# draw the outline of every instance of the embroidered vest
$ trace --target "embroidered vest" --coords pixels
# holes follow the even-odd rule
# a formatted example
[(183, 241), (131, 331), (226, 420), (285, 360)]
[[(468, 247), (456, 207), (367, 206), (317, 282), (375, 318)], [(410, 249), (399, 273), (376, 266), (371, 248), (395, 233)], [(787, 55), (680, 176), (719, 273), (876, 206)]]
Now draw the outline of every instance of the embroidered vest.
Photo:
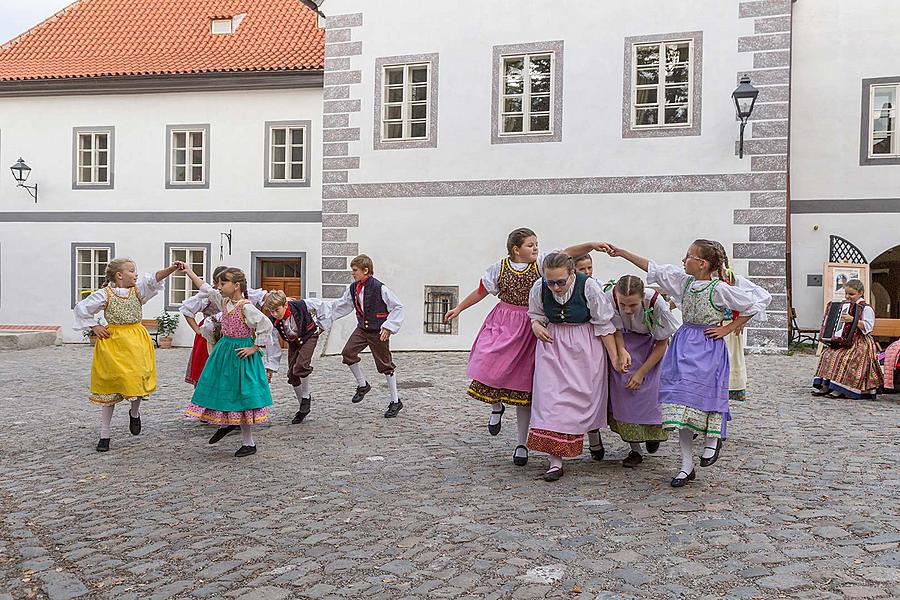
[(243, 311), (243, 305), (250, 302), (247, 300), (241, 300), (228, 312), (224, 314), (221, 320), (221, 331), (224, 336), (235, 338), (244, 338), (253, 337), (253, 330), (244, 322)]
[(270, 316), (270, 320), (272, 321), (275, 328), (284, 340), (290, 342), (299, 340), (302, 342), (309, 338), (316, 330), (317, 326), (305, 302), (301, 300), (289, 300), (288, 305), (290, 313), (285, 319), (276, 319)]
[(499, 300), (505, 303), (518, 306), (527, 306), (529, 293), (535, 281), (541, 277), (536, 263), (530, 263), (523, 271), (518, 271), (513, 268), (508, 258), (502, 260), (500, 272), (497, 283)]
[(725, 318), (725, 308), (716, 306), (713, 299), (715, 287), (723, 282), (719, 279), (713, 279), (698, 289), (693, 290), (694, 277), (689, 277), (685, 286), (681, 308), (684, 322), (702, 325), (718, 325)]
[(104, 310), (104, 315), (106, 320), (109, 325), (123, 325), (140, 323), (142, 319), (142, 303), (135, 287), (129, 288), (129, 293), (127, 297), (123, 298), (117, 294), (109, 287), (105, 287), (104, 290), (107, 298)]
[(553, 296), (552, 292), (546, 284), (542, 282), (542, 300), (545, 314), (551, 323), (570, 323), (575, 324), (586, 323), (590, 321), (591, 316), (585, 293), (585, 284), (588, 278), (582, 273), (577, 273), (572, 294), (568, 301), (564, 305), (557, 302)]
[(355, 308), (359, 327), (365, 331), (378, 332), (387, 319), (389, 312), (382, 296), (382, 282), (372, 277), (368, 277), (363, 284), (362, 294), (363, 300), (361, 308), (358, 296), (357, 283), (350, 284), (351, 299)]

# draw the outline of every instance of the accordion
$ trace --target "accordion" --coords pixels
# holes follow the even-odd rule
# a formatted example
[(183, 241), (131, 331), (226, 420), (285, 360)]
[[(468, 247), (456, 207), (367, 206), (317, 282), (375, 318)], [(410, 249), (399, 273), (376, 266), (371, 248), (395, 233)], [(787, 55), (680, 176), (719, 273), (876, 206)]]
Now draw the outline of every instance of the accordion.
[[(859, 320), (863, 311), (863, 305), (846, 301), (834, 301), (829, 303), (824, 316), (819, 337), (821, 342), (835, 348), (851, 346), (855, 335), (858, 330)], [(847, 322), (841, 320), (844, 315), (850, 315), (853, 321)]]

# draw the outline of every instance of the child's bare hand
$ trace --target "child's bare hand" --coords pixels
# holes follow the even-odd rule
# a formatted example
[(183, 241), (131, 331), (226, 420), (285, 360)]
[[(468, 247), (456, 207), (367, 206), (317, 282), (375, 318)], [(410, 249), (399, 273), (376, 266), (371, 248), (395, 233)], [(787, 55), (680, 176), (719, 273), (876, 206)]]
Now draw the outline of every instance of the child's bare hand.
[(247, 358), (251, 356), (258, 351), (258, 347), (254, 345), (249, 347), (240, 348), (236, 350), (236, 353), (239, 358)]
[(619, 365), (617, 370), (622, 373), (626, 372), (630, 369), (632, 362), (632, 358), (628, 352), (624, 349), (619, 352), (618, 361)]
[(593, 249), (597, 251), (602, 252), (609, 254), (612, 247), (611, 245), (605, 242), (595, 242), (593, 245)]
[(382, 328), (379, 337), (380, 341), (385, 342), (390, 338), (391, 333), (389, 330)]
[(644, 374), (639, 371), (637, 371), (631, 375), (627, 381), (625, 387), (630, 390), (635, 390), (639, 389), (644, 379)]
[(553, 339), (548, 329), (542, 323), (535, 321), (532, 324), (532, 329), (536, 337), (541, 341), (547, 343), (552, 343)]
[(705, 333), (706, 337), (713, 339), (721, 339), (728, 335), (731, 331), (730, 327), (726, 325), (719, 325), (721, 326), (706, 328)]
[(462, 310), (458, 307), (454, 307), (447, 312), (444, 317), (443, 322), (447, 323), (451, 321), (455, 318), (458, 317)]
[(842, 315), (841, 317), (841, 321), (845, 323), (851, 323), (853, 320), (853, 316), (852, 316), (848, 314), (846, 315)]
[(106, 327), (101, 325), (96, 325), (91, 328), (95, 336), (101, 339), (106, 339), (110, 337), (110, 333)]
[(271, 369), (266, 369), (266, 373), (267, 381), (270, 382), (272, 381), (272, 378), (274, 371), (270, 370)]

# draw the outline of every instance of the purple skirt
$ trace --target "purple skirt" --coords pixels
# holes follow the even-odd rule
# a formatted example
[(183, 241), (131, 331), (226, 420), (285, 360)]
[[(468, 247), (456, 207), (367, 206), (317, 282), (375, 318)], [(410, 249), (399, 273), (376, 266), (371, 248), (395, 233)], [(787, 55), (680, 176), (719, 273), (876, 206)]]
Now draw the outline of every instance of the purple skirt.
[(689, 323), (684, 323), (673, 336), (672, 341), (662, 362), (659, 390), (659, 404), (678, 404), (706, 412), (719, 412), (725, 416), (725, 421), (730, 420), (729, 403), (729, 367), (727, 346), (722, 338), (717, 340), (706, 337), (705, 330), (714, 325), (704, 325)]
[(631, 374), (646, 361), (653, 349), (656, 342), (650, 335), (644, 335), (624, 330), (623, 334), (625, 347), (632, 358), (631, 372), (622, 374), (610, 368), (610, 380), (609, 399), (612, 415), (616, 420), (624, 423), (654, 425), (661, 425), (661, 412), (658, 404), (661, 367), (665, 359), (656, 365), (645, 377), (639, 389), (631, 391), (625, 387)]

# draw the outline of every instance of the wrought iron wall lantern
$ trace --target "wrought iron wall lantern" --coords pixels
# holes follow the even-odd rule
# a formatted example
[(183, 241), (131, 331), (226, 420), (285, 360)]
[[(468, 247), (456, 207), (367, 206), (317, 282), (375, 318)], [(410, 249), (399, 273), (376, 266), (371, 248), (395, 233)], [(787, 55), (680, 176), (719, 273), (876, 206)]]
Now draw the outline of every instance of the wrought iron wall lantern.
[(11, 166), (10, 169), (17, 183), (17, 187), (25, 188), (37, 204), (38, 199), (38, 186), (36, 183), (32, 186), (24, 185), (31, 173), (31, 169), (24, 161), (21, 157), (20, 157), (15, 165)]
[(759, 94), (759, 90), (752, 85), (750, 77), (744, 75), (740, 80), (738, 87), (734, 90), (732, 97), (735, 105), (737, 117), (740, 119), (740, 129), (739, 158), (743, 158), (744, 136), (744, 131), (747, 123), (753, 111), (756, 100)]

